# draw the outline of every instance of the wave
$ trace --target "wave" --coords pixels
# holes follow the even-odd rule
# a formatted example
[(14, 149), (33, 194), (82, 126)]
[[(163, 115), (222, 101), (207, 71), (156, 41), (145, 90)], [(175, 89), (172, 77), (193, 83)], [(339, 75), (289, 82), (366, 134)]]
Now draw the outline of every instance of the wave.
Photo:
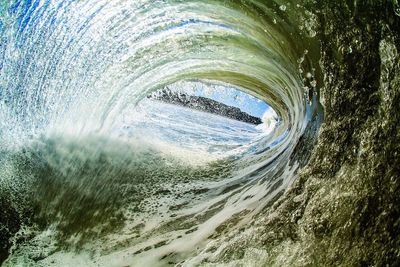
[[(166, 262), (188, 259), (211, 236), (221, 238), (219, 229), (230, 222), (232, 228), (238, 228), (275, 199), (291, 184), (298, 165), (288, 160), (297, 142), (313, 115), (308, 111), (318, 104), (315, 97), (309, 101), (304, 85), (299, 69), (303, 70), (310, 81), (314, 79), (309, 69), (307, 51), (294, 41), (293, 34), (300, 37), (297, 31), (283, 31), (285, 11), (252, 1), (242, 4), (232, 2), (172, 1), (16, 1), (4, 5), (2, 9), (2, 74), (1, 107), (4, 166), (1, 170), (3, 187), (19, 205), (10, 207), (12, 213), (23, 214), (14, 240), (30, 236), (26, 242), (13, 246), (7, 264), (68, 265), (162, 264)], [(271, 134), (236, 145), (242, 149), (229, 152), (221, 147), (212, 146), (220, 156), (216, 158), (211, 155), (182, 149), (160, 142), (148, 142), (149, 135), (133, 127), (134, 137), (121, 136), (121, 121), (150, 93), (177, 82), (194, 80), (200, 83), (225, 84), (236, 87), (268, 103), (276, 112), (281, 121)], [(185, 125), (175, 123), (173, 127), (182, 137)], [(153, 115), (149, 117), (159, 125), (162, 120)], [(198, 135), (182, 144), (194, 144)], [(211, 125), (203, 129), (211, 137)], [(244, 133), (235, 133), (234, 138), (244, 138)], [(223, 133), (216, 133), (220, 140)]]
[[(324, 61), (328, 55), (321, 52), (320, 18), (315, 6), (307, 1), (200, 1), (99, 0), (71, 1), (44, 0), (24, 1), (10, 0), (0, 4), (0, 163), (0, 202), (4, 208), (1, 231), (3, 250), (0, 254), (5, 266), (23, 265), (44, 266), (163, 266), (169, 264), (192, 266), (211, 261), (223, 262), (223, 255), (236, 242), (234, 234), (259, 221), (267, 209), (279, 202), (309, 161), (324, 117), (323, 104), (329, 108), (329, 95), (321, 95), (320, 90), (329, 79)], [(148, 94), (169, 86), (185, 86), (193, 82), (217, 88), (228, 84), (267, 103), (273, 108), (264, 115), (264, 125), (256, 128), (211, 117), (192, 122), (173, 106), (164, 105), (165, 114), (143, 104)], [(266, 258), (262, 249), (251, 250), (251, 242), (236, 252), (250, 264), (255, 257)], [(168, 138), (175, 140), (175, 144), (153, 139), (154, 125), (161, 127)], [(263, 126), (269, 130), (258, 135)]]

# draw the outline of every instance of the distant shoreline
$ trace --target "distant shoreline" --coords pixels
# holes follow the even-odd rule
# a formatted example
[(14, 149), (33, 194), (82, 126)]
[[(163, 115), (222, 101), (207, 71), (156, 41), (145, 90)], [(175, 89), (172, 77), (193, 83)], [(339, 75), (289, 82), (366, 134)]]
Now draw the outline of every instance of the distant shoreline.
[(167, 103), (181, 106), (190, 108), (196, 110), (214, 114), (218, 115), (239, 121), (251, 124), (258, 125), (262, 123), (261, 118), (250, 115), (236, 107), (233, 107), (211, 99), (205, 97), (199, 96), (192, 96), (182, 93), (176, 93), (166, 89), (163, 90), (148, 96), (149, 99), (161, 101)]

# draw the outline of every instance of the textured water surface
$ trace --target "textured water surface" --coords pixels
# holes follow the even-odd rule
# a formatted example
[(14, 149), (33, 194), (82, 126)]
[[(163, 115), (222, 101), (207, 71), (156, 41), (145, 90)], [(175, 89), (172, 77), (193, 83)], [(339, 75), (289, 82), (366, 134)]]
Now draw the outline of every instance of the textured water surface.
[[(399, 138), (399, 10), (397, 1), (354, 2), (320, 1), (259, 1), (255, 0), (229, 1), (69, 0), (7, 0), (0, 3), (0, 260), (4, 266), (330, 266), (395, 266), (399, 261)], [(229, 87), (250, 95), (244, 101), (250, 103), (250, 96), (268, 104), (262, 124), (257, 126), (215, 115), (148, 99), (149, 94), (168, 87), (186, 92), (192, 87), (213, 88), (220, 95), (230, 96)]]

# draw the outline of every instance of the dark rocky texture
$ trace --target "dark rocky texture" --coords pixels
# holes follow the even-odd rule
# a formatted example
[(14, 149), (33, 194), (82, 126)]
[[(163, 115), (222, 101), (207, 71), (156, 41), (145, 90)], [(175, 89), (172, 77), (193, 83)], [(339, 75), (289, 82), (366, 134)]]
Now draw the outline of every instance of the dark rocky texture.
[(240, 110), (239, 108), (226, 105), (217, 101), (205, 97), (199, 96), (193, 96), (182, 93), (177, 93), (173, 92), (168, 89), (165, 89), (147, 97), (151, 99), (158, 100), (163, 102), (177, 105), (185, 107), (226, 117), (236, 120), (248, 123), (257, 125), (262, 123), (262, 120), (260, 118), (252, 116)]

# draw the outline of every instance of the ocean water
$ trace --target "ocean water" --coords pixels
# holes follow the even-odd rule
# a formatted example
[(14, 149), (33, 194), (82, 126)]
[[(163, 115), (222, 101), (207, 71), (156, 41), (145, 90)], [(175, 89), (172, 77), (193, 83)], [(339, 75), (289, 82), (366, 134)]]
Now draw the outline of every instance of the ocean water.
[[(246, 3), (207, 1), (76, 1), (2, 1), (1, 10), (0, 157), (0, 176), (2, 212), (2, 245), (1, 258), (4, 266), (160, 266), (171, 264), (195, 265), (210, 256), (210, 245), (226, 239), (223, 229), (240, 229), (265, 207), (276, 200), (294, 180), (298, 164), (289, 159), (294, 147), (309, 123), (317, 103), (316, 97), (306, 98), (303, 82), (298, 74), (299, 58), (306, 62), (305, 50), (293, 46), (289, 37), (273, 26), (273, 7), (250, 1)], [(205, 113), (145, 99), (147, 95), (168, 85), (181, 89), (194, 81), (198, 85), (210, 86), (227, 94), (220, 84), (230, 85), (269, 104), (274, 111), (265, 114), (264, 124), (256, 126)], [(262, 17), (255, 13), (257, 8), (266, 12)]]
[[(252, 222), (252, 218), (277, 199), (293, 181), (299, 164), (290, 158), (297, 142), (316, 112), (317, 97), (309, 83), (315, 80), (306, 49), (301, 48), (291, 37), (297, 32), (283, 32), (285, 12), (283, 7), (256, 1), (160, 1), (90, 0), (78, 1), (36, 0), (32, 1), (6, 1), (1, 3), (0, 51), (1, 59), (0, 104), (0, 180), (2, 211), (2, 245), (1, 258), (4, 266), (160, 266), (171, 264), (194, 265), (211, 256), (210, 245), (227, 239), (223, 229), (238, 229)], [(209, 114), (148, 100), (146, 96), (169, 85), (182, 88), (193, 82), (221, 90), (223, 84), (239, 89), (267, 103), (272, 109), (265, 114), (264, 124), (256, 126)], [(299, 74), (299, 67), (304, 72), (306, 83)]]
[(272, 139), (266, 135), (273, 135), (272, 131), (278, 121), (274, 120), (269, 127), (265, 124), (259, 125), (255, 125), (200, 111), (152, 100), (145, 99), (131, 112), (127, 112), (120, 124), (115, 127), (115, 134), (124, 138), (139, 138), (145, 136), (148, 142), (168, 144), (199, 153), (206, 153), (210, 159), (214, 158), (226, 158), (230, 156), (239, 155), (247, 150), (261, 138)]
[[(371, 219), (352, 220), (361, 214), (373, 219), (394, 212), (396, 194), (385, 203), (369, 189), (396, 182), (372, 183), (362, 171), (361, 162), (369, 163), (369, 174), (384, 169), (378, 162), (396, 161), (395, 149), (385, 148), (395, 143), (396, 129), (385, 116), (396, 119), (398, 43), (398, 1), (354, 2), (321, 1), (195, 0), (3, 0), (0, 5), (0, 263), (5, 266), (263, 266), (273, 262), (275, 266), (323, 266), (326, 248), (331, 258), (354, 249), (376, 242), (363, 241), (367, 232), (374, 241), (376, 229), (390, 229), (383, 227), (371, 228)], [(148, 95), (169, 86), (185, 93), (187, 86), (212, 89), (221, 100), (230, 94), (226, 88), (235, 88), (271, 107), (262, 114), (263, 124), (257, 126), (206, 113), (147, 99)], [(359, 187), (348, 193), (348, 187), (334, 181), (345, 176), (347, 180), (359, 177), (351, 186)], [(365, 265), (369, 258), (356, 250), (350, 258), (361, 258), (354, 265)], [(361, 242), (356, 247), (341, 234), (345, 230)], [(386, 204), (389, 208), (376, 215), (372, 211)], [(382, 158), (365, 158), (365, 150), (372, 157), (382, 152)], [(251, 109), (248, 96), (241, 105)], [(382, 144), (380, 134), (391, 136)], [(348, 169), (361, 172), (346, 176)]]
[[(12, 168), (18, 168), (18, 174), (8, 172), (10, 168), (2, 168), (2, 182), (8, 186), (23, 186), (21, 198), (25, 203), (35, 223), (28, 222), (15, 236), (16, 240), (28, 236), (33, 237), (14, 249), (11, 257), (5, 262), (5, 266), (24, 266), (28, 265), (51, 266), (118, 266), (125, 264), (156, 266), (181, 260), (205, 242), (209, 236), (218, 236), (218, 227), (234, 216), (237, 221), (232, 227), (240, 227), (247, 219), (252, 208), (255, 213), (286, 186), (281, 180), (275, 181), (276, 173), (285, 166), (276, 159), (279, 149), (279, 138), (285, 138), (287, 132), (279, 132), (279, 124), (276, 117), (271, 117), (268, 124), (254, 125), (215, 115), (157, 101), (146, 99), (133, 108), (125, 111), (106, 137), (96, 134), (78, 138), (64, 134), (54, 134), (37, 138), (19, 151), (9, 152), (2, 162)], [(22, 184), (14, 175), (25, 178)], [(269, 176), (269, 181), (259, 182)]]

